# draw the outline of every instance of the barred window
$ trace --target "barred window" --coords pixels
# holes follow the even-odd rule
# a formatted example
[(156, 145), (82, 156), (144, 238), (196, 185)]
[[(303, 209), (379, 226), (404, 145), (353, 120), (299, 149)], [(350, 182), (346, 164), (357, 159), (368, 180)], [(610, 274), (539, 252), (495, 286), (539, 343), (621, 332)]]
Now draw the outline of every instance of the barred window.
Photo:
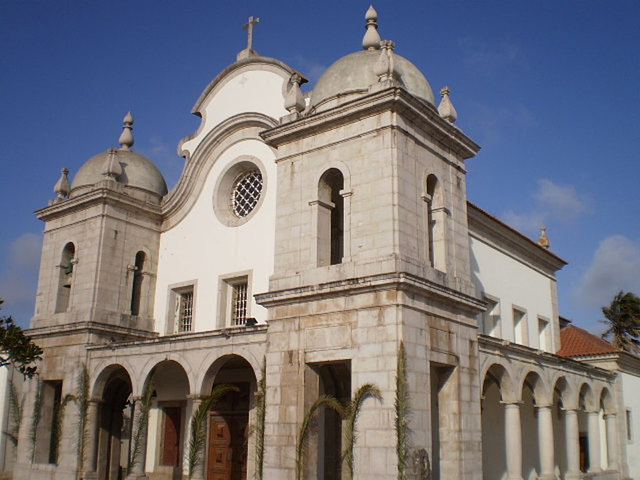
[(243, 173), (237, 178), (231, 191), (231, 204), (233, 213), (240, 218), (247, 216), (256, 206), (260, 198), (263, 185), (263, 180), (262, 175), (259, 170), (255, 169)]
[(193, 323), (193, 291), (185, 291), (177, 295), (178, 328), (178, 332), (187, 332), (192, 331)]
[(243, 325), (246, 323), (247, 313), (247, 298), (248, 284), (247, 282), (232, 284), (231, 325)]

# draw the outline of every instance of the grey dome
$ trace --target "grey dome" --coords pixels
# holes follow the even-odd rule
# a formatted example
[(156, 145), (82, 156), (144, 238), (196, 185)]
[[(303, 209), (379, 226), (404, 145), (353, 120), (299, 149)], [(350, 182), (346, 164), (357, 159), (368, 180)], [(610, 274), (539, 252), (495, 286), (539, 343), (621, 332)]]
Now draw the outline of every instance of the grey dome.
[[(326, 70), (318, 81), (311, 95), (311, 107), (318, 111), (325, 110), (352, 98), (368, 93), (370, 85), (378, 82), (378, 78), (374, 71), (374, 67), (380, 55), (380, 50), (364, 50), (346, 55), (335, 62)], [(435, 102), (433, 91), (428, 81), (419, 69), (407, 59), (394, 53), (393, 57), (396, 69), (400, 74), (400, 79), (406, 90), (413, 95), (434, 106)]]
[[(118, 149), (116, 151), (117, 159), (122, 168), (122, 173), (115, 179), (120, 183), (126, 186), (139, 188), (162, 196), (166, 195), (168, 190), (163, 175), (153, 162), (144, 156), (130, 150)], [(71, 194), (76, 189), (83, 187), (91, 186), (105, 179), (103, 172), (103, 168), (109, 155), (109, 151), (93, 156), (79, 169), (74, 178), (71, 187)]]

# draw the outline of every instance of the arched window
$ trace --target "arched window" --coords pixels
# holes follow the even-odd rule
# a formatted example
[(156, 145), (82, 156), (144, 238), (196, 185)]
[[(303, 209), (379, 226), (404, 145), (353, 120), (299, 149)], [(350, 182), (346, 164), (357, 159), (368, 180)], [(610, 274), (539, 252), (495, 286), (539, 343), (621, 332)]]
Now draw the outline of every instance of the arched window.
[(445, 221), (447, 212), (444, 206), (442, 191), (440, 184), (436, 176), (432, 174), (427, 177), (426, 184), (426, 194), (424, 198), (427, 205), (426, 220), (426, 231), (428, 240), (427, 244), (429, 264), (433, 267), (443, 272), (446, 272), (445, 237)]
[(58, 313), (68, 311), (70, 294), (73, 283), (73, 275), (75, 251), (75, 247), (73, 243), (70, 242), (65, 245), (62, 252), (60, 264), (58, 265), (59, 273), (55, 313)]
[(341, 193), (344, 187), (344, 177), (338, 169), (333, 168), (328, 170), (321, 176), (318, 187), (317, 236), (318, 241), (317, 254), (318, 266), (332, 265), (342, 263), (344, 252), (344, 199)]
[(136, 253), (135, 264), (133, 271), (133, 276), (131, 300), (131, 315), (138, 316), (140, 313), (141, 296), (143, 279), (143, 271), (146, 255), (142, 250)]

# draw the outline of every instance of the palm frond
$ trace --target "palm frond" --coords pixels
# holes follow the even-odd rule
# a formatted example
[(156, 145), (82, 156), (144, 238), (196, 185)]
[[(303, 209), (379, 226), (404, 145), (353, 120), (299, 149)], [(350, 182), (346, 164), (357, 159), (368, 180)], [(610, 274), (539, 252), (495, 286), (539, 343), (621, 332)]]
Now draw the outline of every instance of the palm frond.
[(357, 420), (364, 401), (368, 398), (373, 398), (379, 401), (383, 399), (378, 387), (371, 383), (365, 383), (356, 392), (346, 411), (346, 423), (344, 435), (345, 443), (345, 447), (342, 456), (342, 461), (347, 463), (349, 475), (349, 479), (353, 479), (354, 471), (354, 450), (358, 435), (357, 426)]
[(77, 380), (76, 391), (77, 404), (79, 417), (78, 421), (79, 425), (78, 446), (78, 458), (79, 470), (82, 471), (84, 464), (84, 453), (86, 448), (86, 444), (88, 440), (88, 433), (87, 431), (90, 381), (88, 369), (84, 362)]
[(14, 447), (17, 447), (19, 436), (19, 430), (22, 419), (22, 406), (14, 381), (9, 379), (9, 413), (10, 423), (9, 430), (3, 433), (5, 434)]
[(37, 430), (40, 420), (42, 404), (42, 382), (39, 377), (36, 382), (36, 389), (33, 410), (32, 418), (29, 435), (31, 446), (31, 451), (32, 461), (34, 460), (36, 448), (35, 449)]
[(192, 415), (190, 424), (191, 428), (191, 433), (189, 441), (188, 468), (188, 479), (192, 478), (196, 469), (201, 462), (203, 450), (206, 442), (206, 427), (205, 420), (209, 412), (221, 397), (231, 391), (240, 391), (237, 387), (230, 385), (219, 385), (214, 387), (210, 395), (201, 402), (197, 409)]
[(606, 319), (600, 321), (608, 326), (601, 338), (610, 339), (612, 345), (621, 350), (632, 352), (638, 352), (640, 345), (640, 298), (632, 293), (620, 291), (614, 297), (609, 305), (602, 308), (602, 313)]
[(409, 450), (408, 441), (409, 433), (408, 420), (410, 413), (410, 397), (406, 369), (406, 354), (403, 343), (401, 342), (398, 350), (396, 380), (395, 411), (395, 425), (397, 441), (396, 449), (397, 457), (398, 480), (406, 480), (406, 470), (408, 459)]
[(324, 406), (333, 410), (341, 417), (344, 417), (344, 411), (343, 407), (337, 399), (330, 395), (322, 395), (316, 399), (304, 416), (299, 432), (296, 447), (296, 480), (301, 480), (302, 478), (303, 458), (307, 436), (311, 428), (315, 413), (319, 408)]
[(266, 357), (263, 357), (263, 361), (261, 371), (261, 378), (258, 384), (258, 390), (256, 393), (256, 426), (255, 430), (256, 466), (256, 476), (257, 480), (263, 480), (264, 449), (264, 443), (266, 412)]
[(131, 450), (127, 472), (130, 473), (135, 465), (140, 461), (140, 457), (144, 436), (146, 436), (149, 416), (154, 388), (153, 376), (152, 375), (145, 385), (140, 400), (136, 402), (137, 412), (133, 412), (136, 416), (135, 429), (135, 433), (133, 439), (133, 445)]

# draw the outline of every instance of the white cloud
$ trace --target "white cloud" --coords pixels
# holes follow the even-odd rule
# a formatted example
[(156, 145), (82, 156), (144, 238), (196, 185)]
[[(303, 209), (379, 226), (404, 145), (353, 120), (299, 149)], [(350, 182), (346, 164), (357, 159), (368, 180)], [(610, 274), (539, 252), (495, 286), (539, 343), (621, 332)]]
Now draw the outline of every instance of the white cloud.
[(463, 53), (463, 60), (465, 64), (476, 72), (485, 75), (490, 75), (503, 68), (511, 68), (516, 65), (526, 70), (528, 67), (523, 51), (520, 45), (512, 41), (504, 40), (494, 44), (490, 44), (477, 38), (466, 37), (459, 40), (458, 45)]
[(508, 210), (503, 216), (507, 223), (517, 229), (530, 233), (537, 231), (540, 226), (552, 221), (566, 223), (574, 222), (583, 215), (589, 212), (591, 202), (588, 196), (577, 191), (573, 185), (559, 185), (548, 179), (539, 179), (537, 191), (533, 195), (534, 205), (530, 212), (519, 213)]
[(294, 63), (300, 67), (300, 71), (309, 81), (309, 86), (313, 87), (322, 74), (323, 74), (327, 67), (304, 56), (298, 54), (294, 56)]
[(594, 254), (591, 264), (581, 279), (574, 293), (576, 300), (588, 306), (595, 307), (601, 307), (609, 304), (614, 295), (620, 291), (630, 291), (636, 294), (640, 294), (640, 243), (634, 241), (623, 235), (615, 235), (606, 238), (601, 242)]
[(30, 316), (33, 312), (37, 285), (37, 281), (41, 252), (41, 235), (32, 233), (26, 233), (21, 235), (8, 245), (6, 266), (0, 273), (0, 298), (5, 299), (2, 315), (12, 315), (21, 326), (26, 326)]

